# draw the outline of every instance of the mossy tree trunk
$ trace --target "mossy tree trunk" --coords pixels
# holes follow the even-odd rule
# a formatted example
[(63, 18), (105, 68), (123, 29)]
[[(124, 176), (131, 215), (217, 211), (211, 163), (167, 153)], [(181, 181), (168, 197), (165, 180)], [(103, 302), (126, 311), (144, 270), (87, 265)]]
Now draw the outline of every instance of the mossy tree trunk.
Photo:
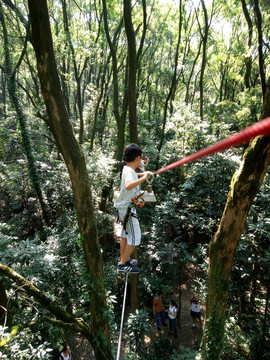
[[(203, 359), (221, 359), (222, 346), (227, 308), (227, 303), (231, 268), (239, 241), (252, 203), (264, 179), (270, 160), (270, 137), (261, 136), (254, 139), (250, 145), (245, 151), (241, 165), (232, 178), (231, 187), (227, 200), (223, 215), (218, 230), (210, 244), (210, 259), (208, 271), (208, 291), (206, 303), (206, 320), (201, 353)], [(267, 118), (270, 114), (270, 81), (267, 90), (262, 114), (262, 118)]]
[(38, 73), (41, 85), (41, 89), (48, 114), (49, 124), (57, 145), (58, 149), (61, 153), (68, 169), (72, 185), (79, 226), (86, 263), (89, 273), (90, 321), (90, 332), (96, 334), (96, 341), (92, 343), (97, 359), (112, 359), (108, 324), (107, 309), (104, 285), (102, 257), (98, 240), (91, 190), (84, 156), (75, 136), (65, 105), (55, 60), (47, 4), (46, 0), (37, 1), (33, 0), (28, 0), (33, 38), (33, 44), (36, 55)]

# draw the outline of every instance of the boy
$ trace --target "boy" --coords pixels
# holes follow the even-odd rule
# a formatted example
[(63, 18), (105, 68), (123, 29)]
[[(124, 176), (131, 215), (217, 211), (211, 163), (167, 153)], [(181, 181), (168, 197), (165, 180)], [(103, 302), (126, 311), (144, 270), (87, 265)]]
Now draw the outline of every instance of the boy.
[(140, 173), (136, 173), (135, 170), (140, 168), (142, 157), (142, 149), (137, 145), (133, 143), (125, 147), (125, 152), (124, 160), (127, 164), (123, 167), (121, 181), (120, 194), (113, 206), (118, 209), (119, 220), (120, 220), (123, 226), (120, 235), (120, 253), (121, 257), (118, 266), (118, 271), (128, 271), (132, 273), (139, 273), (140, 269), (134, 266), (138, 262), (134, 259), (130, 259), (130, 256), (136, 246), (140, 245), (141, 237), (141, 232), (139, 222), (136, 213), (136, 209), (132, 199), (140, 194), (140, 185), (152, 175), (151, 171), (147, 171)]
[(197, 293), (195, 293), (194, 292), (193, 297), (190, 298), (191, 308), (191, 314), (193, 324), (192, 327), (195, 330), (197, 318), (199, 322), (202, 330), (203, 332), (203, 323), (201, 317), (201, 313), (199, 297)]

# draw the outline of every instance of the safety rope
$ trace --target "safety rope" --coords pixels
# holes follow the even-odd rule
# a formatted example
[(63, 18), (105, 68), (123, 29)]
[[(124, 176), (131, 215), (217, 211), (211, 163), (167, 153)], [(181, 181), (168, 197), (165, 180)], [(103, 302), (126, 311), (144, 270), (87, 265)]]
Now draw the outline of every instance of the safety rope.
[(124, 293), (122, 309), (122, 312), (121, 321), (119, 334), (118, 347), (116, 360), (118, 360), (120, 359), (121, 345), (122, 334), (124, 318), (125, 308), (126, 298), (127, 288), (128, 276), (129, 272), (127, 270), (126, 275), (125, 286)]
[(154, 172), (154, 175), (174, 168), (201, 158), (229, 148), (233, 146), (236, 146), (249, 141), (259, 135), (270, 135), (270, 116), (260, 121), (233, 135), (228, 138), (208, 147), (188, 156)]

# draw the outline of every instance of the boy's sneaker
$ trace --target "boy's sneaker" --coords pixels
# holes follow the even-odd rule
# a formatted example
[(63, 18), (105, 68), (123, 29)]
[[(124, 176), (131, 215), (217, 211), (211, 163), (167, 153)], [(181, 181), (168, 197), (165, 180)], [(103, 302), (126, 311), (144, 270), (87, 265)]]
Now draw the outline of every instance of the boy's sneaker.
[(133, 274), (136, 274), (140, 272), (140, 269), (135, 267), (136, 266), (132, 266), (128, 261), (124, 264), (118, 264), (118, 271), (123, 272), (129, 272)]

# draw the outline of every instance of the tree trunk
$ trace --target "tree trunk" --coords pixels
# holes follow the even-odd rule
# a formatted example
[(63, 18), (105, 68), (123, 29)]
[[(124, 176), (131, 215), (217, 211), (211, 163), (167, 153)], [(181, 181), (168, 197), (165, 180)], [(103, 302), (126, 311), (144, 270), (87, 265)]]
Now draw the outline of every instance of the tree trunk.
[[(121, 116), (119, 110), (119, 87), (117, 67), (117, 61), (115, 44), (111, 39), (109, 32), (107, 14), (107, 5), (106, 0), (102, 0), (103, 5), (104, 25), (106, 36), (109, 46), (112, 59), (113, 84), (113, 110), (117, 125), (117, 145), (115, 155), (116, 160), (121, 161), (122, 159), (124, 147), (125, 121), (125, 116)], [(115, 39), (121, 27), (122, 21), (121, 21), (115, 33), (114, 38)]]
[(253, 28), (252, 23), (247, 7), (245, 0), (241, 0), (243, 12), (248, 26), (248, 56), (245, 56), (245, 61), (246, 69), (244, 77), (244, 80), (246, 89), (250, 89), (250, 83), (252, 64), (251, 50), (252, 40), (252, 32)]
[(203, 116), (204, 98), (204, 91), (203, 87), (204, 81), (203, 83), (204, 77), (204, 73), (206, 65), (207, 47), (208, 35), (209, 31), (208, 16), (204, 1), (205, 0), (201, 0), (204, 16), (205, 29), (203, 37), (203, 48), (202, 52), (203, 52), (201, 69), (199, 85), (200, 93), (200, 116), (201, 120), (203, 120)]
[(24, 152), (27, 158), (28, 170), (31, 183), (39, 201), (44, 219), (47, 225), (49, 225), (50, 221), (48, 210), (44, 199), (41, 187), (35, 159), (33, 153), (27, 126), (27, 122), (17, 95), (17, 83), (15, 77), (15, 72), (19, 67), (24, 55), (26, 51), (27, 37), (25, 41), (25, 46), (19, 60), (19, 62), (12, 71), (11, 65), (12, 63), (9, 50), (9, 45), (7, 29), (6, 28), (2, 5), (0, 3), (0, 22), (3, 28), (4, 47), (5, 57), (5, 61), (7, 76), (7, 82), (9, 95), (13, 106), (16, 112), (16, 115), (19, 122)]
[(256, 310), (255, 305), (255, 300), (258, 294), (257, 278), (258, 274), (258, 269), (259, 265), (258, 262), (256, 264), (256, 260), (258, 261), (258, 257), (256, 256), (252, 265), (252, 275), (250, 285), (250, 294), (249, 305), (249, 309), (252, 314), (255, 314)]
[(263, 100), (265, 98), (266, 88), (266, 83), (264, 66), (263, 47), (263, 43), (262, 24), (262, 20), (258, 0), (254, 0), (254, 10), (256, 18), (256, 24), (258, 36), (258, 45), (259, 65), (259, 71), (260, 75), (262, 92), (263, 96)]
[(128, 87), (129, 122), (130, 138), (131, 143), (138, 143), (137, 117), (137, 97), (136, 84), (137, 66), (136, 43), (135, 34), (132, 22), (131, 7), (131, 0), (124, 0), (124, 21), (127, 38), (128, 44), (128, 72), (129, 76)]
[(174, 72), (169, 92), (166, 99), (163, 118), (163, 124), (162, 129), (159, 146), (158, 147), (158, 156), (156, 165), (156, 169), (158, 169), (159, 165), (159, 157), (160, 153), (163, 143), (165, 133), (165, 129), (167, 116), (167, 112), (169, 104), (169, 102), (172, 98), (172, 96), (176, 88), (177, 84), (177, 69), (178, 65), (179, 51), (181, 39), (182, 19), (182, 0), (179, 0), (179, 18), (178, 35), (178, 39), (174, 60)]
[(261, 347), (261, 351), (260, 358), (263, 359), (264, 359), (264, 355), (265, 343), (267, 335), (268, 322), (267, 321), (269, 304), (270, 294), (270, 278), (268, 273), (268, 280), (266, 290), (266, 301), (265, 306), (264, 317), (262, 327), (262, 334)]
[[(270, 160), (270, 138), (265, 136), (261, 136), (254, 139), (250, 145), (245, 151), (241, 165), (232, 178), (231, 189), (228, 195), (227, 201), (219, 227), (213, 239), (210, 243), (210, 259), (208, 271), (208, 291), (206, 303), (206, 329), (204, 333), (202, 347), (202, 359), (220, 359), (221, 355), (227, 306), (230, 272), (235, 253), (242, 233), (244, 228), (248, 213), (253, 200), (259, 190), (265, 176)], [(269, 81), (262, 114), (262, 118), (267, 118), (270, 114), (270, 83)]]
[(6, 324), (5, 319), (3, 322), (3, 318), (7, 316), (7, 312), (8, 300), (5, 288), (5, 285), (2, 277), (0, 277), (0, 315), (1, 325)]
[(65, 105), (58, 74), (54, 54), (47, 4), (47, 0), (42, 0), (38, 2), (34, 0), (28, 0), (32, 29), (34, 50), (36, 54), (38, 74), (40, 80), (42, 93), (48, 114), (50, 127), (56, 142), (57, 146), (63, 157), (69, 172), (72, 185), (79, 226), (86, 263), (89, 272), (90, 322), (90, 326), (91, 332), (96, 334), (96, 341), (92, 343), (96, 354), (97, 359), (112, 359), (110, 343), (108, 320), (106, 315), (107, 309), (103, 273), (103, 266), (100, 248), (98, 240), (91, 190), (84, 156), (80, 147), (76, 140), (70, 120)]
[[(138, 308), (139, 310), (139, 297), (138, 290), (139, 276), (138, 274), (134, 274), (130, 276), (131, 280), (130, 293), (131, 311), (133, 313), (135, 313)], [(132, 254), (132, 258), (138, 259), (137, 249), (135, 248)]]
[(185, 98), (185, 103), (188, 104), (190, 99), (190, 86), (192, 78), (197, 61), (201, 53), (202, 40), (201, 39), (198, 49), (197, 54), (193, 62), (192, 67), (188, 80), (186, 87), (187, 88)]
[(6, 111), (6, 78), (2, 70), (1, 71), (0, 80), (2, 91), (1, 93), (0, 91), (0, 118), (2, 119), (6, 119), (7, 116)]
[(85, 69), (87, 61), (87, 59), (85, 60), (85, 64), (80, 74), (79, 71), (77, 64), (74, 48), (71, 39), (69, 28), (68, 18), (67, 11), (66, 0), (62, 0), (62, 4), (63, 18), (65, 32), (66, 36), (66, 40), (69, 47), (71, 51), (74, 69), (74, 73), (76, 82), (76, 93), (77, 105), (79, 116), (79, 121), (80, 125), (79, 130), (79, 142), (81, 145), (83, 141), (84, 129), (83, 107), (83, 104), (81, 92), (81, 79), (83, 72)]

